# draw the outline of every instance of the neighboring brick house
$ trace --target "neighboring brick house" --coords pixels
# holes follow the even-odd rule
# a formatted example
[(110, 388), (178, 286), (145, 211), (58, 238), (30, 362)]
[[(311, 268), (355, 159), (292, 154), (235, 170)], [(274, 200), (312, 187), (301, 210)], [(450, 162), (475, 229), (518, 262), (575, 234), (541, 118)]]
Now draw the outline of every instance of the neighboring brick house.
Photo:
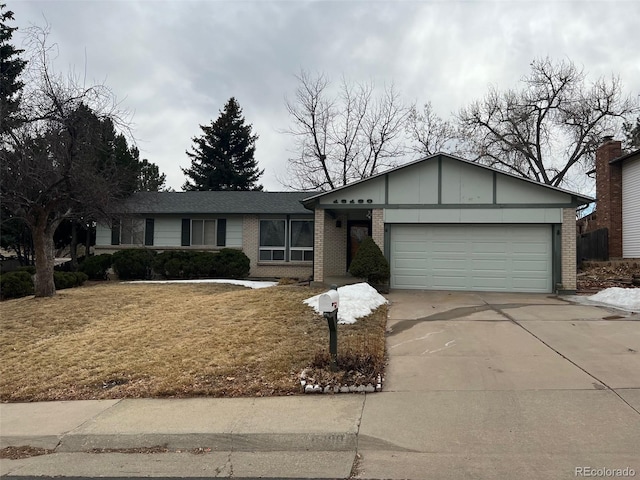
[(610, 259), (628, 258), (640, 258), (640, 149), (623, 155), (621, 142), (606, 136), (604, 143), (597, 149), (595, 169), (588, 174), (595, 173), (597, 202), (595, 211), (578, 221), (578, 233), (586, 234), (603, 229), (608, 229), (608, 255)]

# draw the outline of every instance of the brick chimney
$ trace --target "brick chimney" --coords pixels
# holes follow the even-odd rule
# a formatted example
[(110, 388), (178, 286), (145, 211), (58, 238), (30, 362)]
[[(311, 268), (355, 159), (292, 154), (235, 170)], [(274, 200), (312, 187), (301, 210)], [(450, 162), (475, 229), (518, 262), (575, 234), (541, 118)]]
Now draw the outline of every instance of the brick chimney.
[(604, 137), (603, 144), (596, 150), (596, 190), (597, 204), (596, 208), (597, 228), (608, 228), (609, 258), (622, 258), (622, 163), (610, 164), (611, 161), (622, 156), (622, 146), (621, 141), (613, 140), (613, 137)]

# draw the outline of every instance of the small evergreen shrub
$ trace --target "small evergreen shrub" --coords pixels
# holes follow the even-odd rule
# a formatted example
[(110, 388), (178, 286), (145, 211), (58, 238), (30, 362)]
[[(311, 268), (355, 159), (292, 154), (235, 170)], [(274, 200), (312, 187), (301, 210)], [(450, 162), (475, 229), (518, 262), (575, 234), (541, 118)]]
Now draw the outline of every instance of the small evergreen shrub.
[(151, 277), (156, 252), (148, 249), (128, 249), (118, 251), (112, 255), (113, 267), (119, 278), (124, 280), (139, 279), (147, 279)]
[(356, 254), (350, 266), (349, 271), (355, 277), (365, 278), (369, 284), (386, 284), (390, 277), (390, 268), (386, 259), (378, 246), (371, 237), (366, 237), (360, 245)]
[(85, 258), (83, 262), (79, 266), (79, 271), (85, 273), (91, 280), (104, 280), (107, 276), (107, 270), (111, 267), (112, 261), (112, 254), (101, 254), (88, 257)]
[(158, 273), (166, 278), (183, 279), (193, 278), (195, 268), (193, 264), (193, 257), (198, 252), (182, 251), (166, 251), (156, 256), (153, 267), (155, 272)]
[(71, 272), (54, 271), (54, 282), (56, 290), (60, 290), (75, 287), (77, 282), (76, 278), (75, 273)]
[(34, 266), (19, 266), (16, 271), (26, 272), (31, 275), (35, 275), (36, 271), (36, 267)]
[(32, 276), (29, 272), (23, 270), (21, 271), (16, 271), (5, 273), (0, 276), (0, 295), (2, 299), (17, 298), (34, 294), (34, 286)]
[(215, 256), (215, 273), (217, 277), (224, 278), (232, 278), (236, 279), (241, 278), (245, 278), (249, 275), (250, 269), (250, 261), (244, 252), (236, 249), (224, 248)]
[(76, 285), (74, 286), (81, 286), (89, 279), (88, 275), (83, 272), (73, 272), (76, 277)]
[(188, 279), (193, 278), (246, 278), (249, 273), (249, 259), (242, 251), (233, 249), (223, 249), (218, 252), (184, 251), (166, 251), (156, 256), (154, 263), (154, 270), (166, 278)]

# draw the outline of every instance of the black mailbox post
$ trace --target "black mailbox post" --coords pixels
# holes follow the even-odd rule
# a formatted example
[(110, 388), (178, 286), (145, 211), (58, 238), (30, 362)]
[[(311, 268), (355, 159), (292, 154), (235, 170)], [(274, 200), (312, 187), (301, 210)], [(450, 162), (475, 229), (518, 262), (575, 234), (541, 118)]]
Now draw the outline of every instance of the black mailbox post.
[(331, 286), (332, 290), (330, 290), (319, 297), (319, 309), (327, 320), (329, 329), (329, 340), (330, 362), (330, 367), (331, 371), (337, 371), (337, 329), (339, 301), (339, 297), (336, 284)]

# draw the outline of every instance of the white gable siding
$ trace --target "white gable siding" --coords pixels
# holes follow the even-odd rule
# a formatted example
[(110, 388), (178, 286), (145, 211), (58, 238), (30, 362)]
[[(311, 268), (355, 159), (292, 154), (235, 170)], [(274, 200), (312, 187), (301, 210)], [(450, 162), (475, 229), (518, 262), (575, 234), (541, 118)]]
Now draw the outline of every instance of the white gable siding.
[(623, 258), (640, 258), (640, 158), (628, 161), (625, 161), (622, 167), (622, 226)]
[(438, 200), (438, 162), (424, 162), (408, 168), (398, 170), (389, 174), (389, 194), (388, 203), (393, 204), (437, 204)]
[(385, 202), (385, 179), (383, 175), (382, 177), (374, 178), (364, 182), (324, 195), (320, 200), (320, 204), (331, 204), (335, 203), (342, 204), (380, 204)]
[(493, 172), (479, 168), (476, 166), (445, 158), (442, 163), (442, 190), (441, 199), (443, 204), (491, 204), (493, 201)]
[(546, 188), (515, 178), (499, 174), (497, 176), (497, 186), (496, 201), (500, 204), (540, 204), (567, 203), (571, 203), (571, 196), (567, 194)]
[(519, 224), (535, 223), (539, 224), (562, 223), (562, 208), (529, 208), (499, 209), (472, 209), (440, 208), (438, 209), (385, 209), (384, 214), (384, 223), (489, 223), (500, 224), (504, 223)]

